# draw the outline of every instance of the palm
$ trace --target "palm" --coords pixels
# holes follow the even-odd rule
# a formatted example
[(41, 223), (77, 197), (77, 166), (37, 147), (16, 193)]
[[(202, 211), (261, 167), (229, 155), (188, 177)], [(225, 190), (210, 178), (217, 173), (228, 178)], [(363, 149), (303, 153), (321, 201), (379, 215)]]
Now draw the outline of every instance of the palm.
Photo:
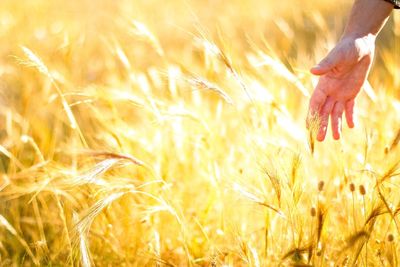
[(325, 94), (333, 98), (337, 101), (346, 101), (353, 100), (359, 92), (366, 78), (367, 73), (369, 68), (369, 63), (367, 57), (357, 64), (352, 66), (344, 66), (340, 70), (340, 67), (324, 75), (320, 78), (318, 86), (315, 90), (321, 90)]

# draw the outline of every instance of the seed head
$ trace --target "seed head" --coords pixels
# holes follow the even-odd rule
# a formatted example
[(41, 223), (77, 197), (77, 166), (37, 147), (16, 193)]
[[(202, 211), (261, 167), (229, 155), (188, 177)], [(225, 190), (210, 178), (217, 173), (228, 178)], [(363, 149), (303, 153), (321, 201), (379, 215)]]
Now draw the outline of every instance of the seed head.
[(394, 241), (394, 237), (393, 234), (389, 234), (388, 236), (388, 240), (389, 242), (393, 242)]
[(318, 190), (321, 191), (323, 190), (324, 186), (324, 181), (321, 180), (318, 184)]
[(360, 184), (359, 189), (361, 195), (365, 195), (366, 194), (366, 190), (364, 186), (362, 184), (361, 186)]
[(316, 216), (316, 211), (315, 207), (312, 207), (311, 210), (311, 216), (314, 217)]
[(350, 183), (349, 188), (350, 186), (350, 191), (353, 192), (355, 191), (355, 187), (354, 183)]

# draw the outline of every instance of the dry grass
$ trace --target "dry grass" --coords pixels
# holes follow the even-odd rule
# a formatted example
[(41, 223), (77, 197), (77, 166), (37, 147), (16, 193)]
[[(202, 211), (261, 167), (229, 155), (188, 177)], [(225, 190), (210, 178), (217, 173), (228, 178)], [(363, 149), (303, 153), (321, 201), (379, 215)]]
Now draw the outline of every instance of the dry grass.
[(399, 126), (400, 121), (399, 78), (399, 15), (392, 19), (381, 36), (375, 65), (366, 91), (358, 97), (356, 130), (344, 130), (344, 138), (337, 143), (331, 139), (322, 144), (314, 141), (314, 129), (305, 130), (305, 119), (309, 96), (317, 80), (307, 70), (332, 47), (342, 31), (350, 1), (283, 1), (259, 0), (239, 1), (151, 0), (91, 1), (1, 0), (0, 5), (0, 201), (0, 266), (68, 265), (75, 266), (339, 266), (398, 266), (400, 191), (398, 183), (400, 172)]

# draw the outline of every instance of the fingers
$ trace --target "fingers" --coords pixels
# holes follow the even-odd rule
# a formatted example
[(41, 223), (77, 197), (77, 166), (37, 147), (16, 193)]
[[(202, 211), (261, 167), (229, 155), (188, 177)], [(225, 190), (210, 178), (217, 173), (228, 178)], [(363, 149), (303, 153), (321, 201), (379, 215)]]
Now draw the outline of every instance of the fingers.
[(322, 60), (322, 61), (312, 68), (311, 68), (310, 72), (315, 75), (323, 75), (327, 73), (335, 67), (337, 62), (337, 57), (333, 54), (329, 54), (327, 57)]
[(312, 122), (315, 118), (317, 114), (318, 114), (325, 103), (327, 97), (323, 91), (316, 89), (311, 97), (310, 101), (308, 114), (306, 122), (307, 126), (308, 130), (309, 129)]
[(322, 141), (324, 140), (326, 135), (328, 123), (329, 121), (329, 115), (331, 114), (332, 110), (334, 107), (335, 101), (331, 98), (328, 97), (327, 100), (322, 108), (320, 113), (319, 114), (320, 123), (319, 124), (319, 130), (317, 136), (317, 140), (321, 142)]
[(342, 115), (345, 107), (343, 103), (341, 102), (336, 102), (332, 111), (331, 116), (331, 123), (333, 138), (336, 140), (340, 139), (340, 137), (342, 129)]
[(354, 126), (354, 120), (353, 116), (354, 110), (354, 99), (349, 101), (345, 103), (345, 114), (347, 123), (349, 128), (353, 128)]

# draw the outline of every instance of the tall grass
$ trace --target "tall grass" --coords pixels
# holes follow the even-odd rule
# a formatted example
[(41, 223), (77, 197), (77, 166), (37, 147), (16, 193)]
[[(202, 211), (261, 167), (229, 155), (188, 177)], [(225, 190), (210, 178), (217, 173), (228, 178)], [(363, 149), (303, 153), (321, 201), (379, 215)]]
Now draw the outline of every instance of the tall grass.
[(351, 1), (239, 1), (203, 1), (109, 0), (55, 1), (1, 0), (0, 8), (0, 79), (0, 261), (2, 266), (345, 266), (398, 266), (399, 210), (399, 109), (398, 13), (379, 38), (376, 62), (365, 91), (357, 98), (357, 127), (351, 131), (344, 129), (342, 141), (315, 142), (315, 126), (306, 131), (305, 119), (310, 94), (318, 79), (308, 73), (309, 67), (325, 55), (341, 34)]

